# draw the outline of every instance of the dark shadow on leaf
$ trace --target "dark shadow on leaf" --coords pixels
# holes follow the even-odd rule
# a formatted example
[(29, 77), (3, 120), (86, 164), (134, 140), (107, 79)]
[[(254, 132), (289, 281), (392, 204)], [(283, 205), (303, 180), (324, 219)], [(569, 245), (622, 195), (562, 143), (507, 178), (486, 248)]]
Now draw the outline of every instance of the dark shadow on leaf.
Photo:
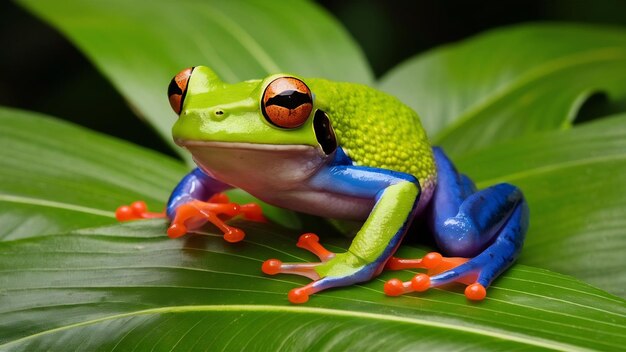
[(192, 256), (202, 256), (202, 253), (197, 249), (206, 249), (209, 241), (218, 240), (212, 236), (208, 236), (199, 234), (190, 234), (186, 236), (185, 243), (183, 249), (186, 253)]
[(613, 100), (604, 92), (595, 92), (582, 104), (573, 122), (574, 125), (583, 123), (622, 112), (626, 109), (626, 99), (617, 100)]

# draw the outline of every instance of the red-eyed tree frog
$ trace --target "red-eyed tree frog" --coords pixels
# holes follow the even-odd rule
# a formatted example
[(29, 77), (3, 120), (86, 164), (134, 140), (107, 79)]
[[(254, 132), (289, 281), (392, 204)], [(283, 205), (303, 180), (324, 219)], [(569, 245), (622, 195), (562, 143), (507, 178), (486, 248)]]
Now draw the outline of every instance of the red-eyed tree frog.
[[(478, 191), (470, 179), (457, 171), (441, 149), (431, 146), (416, 113), (394, 97), (364, 85), (302, 78), (287, 74), (275, 74), (262, 79), (227, 85), (207, 67), (197, 66), (182, 71), (172, 79), (168, 91), (169, 101), (178, 118), (173, 127), (173, 137), (176, 143), (190, 152), (198, 167), (182, 179), (171, 195), (164, 215), (170, 219), (169, 237), (179, 237), (210, 222), (223, 231), (225, 240), (236, 243), (244, 238), (243, 231), (225, 224), (219, 217), (241, 214), (250, 219), (262, 219), (260, 208), (254, 204), (240, 205), (228, 202), (220, 193), (230, 188), (237, 187), (270, 204), (323, 217), (365, 221), (345, 253), (333, 253), (325, 249), (314, 234), (302, 235), (297, 245), (316, 254), (321, 260), (315, 263), (284, 263), (276, 259), (268, 259), (262, 266), (263, 272), (270, 275), (282, 273), (303, 275), (314, 280), (305, 286), (291, 290), (287, 296), (292, 303), (305, 303), (311, 294), (330, 288), (368, 281), (386, 269), (427, 268), (427, 274), (418, 274), (409, 283), (394, 279), (384, 284), (384, 293), (393, 296), (439, 286), (455, 281), (467, 284), (465, 295), (472, 300), (482, 300), (490, 283), (514, 262), (521, 250), (528, 225), (528, 206), (520, 190), (514, 186), (503, 183)], [(437, 244), (450, 259), (433, 252), (420, 259), (401, 259), (393, 257), (413, 219), (419, 215), (427, 217)], [(118, 208), (117, 215), (120, 220), (158, 216), (147, 211), (143, 203), (138, 202)]]

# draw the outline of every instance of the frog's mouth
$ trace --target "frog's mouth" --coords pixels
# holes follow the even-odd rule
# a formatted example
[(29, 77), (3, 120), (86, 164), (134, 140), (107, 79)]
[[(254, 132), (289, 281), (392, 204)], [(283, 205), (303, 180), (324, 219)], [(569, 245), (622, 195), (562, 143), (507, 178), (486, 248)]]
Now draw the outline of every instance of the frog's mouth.
[(283, 190), (296, 188), (316, 173), (332, 156), (326, 155), (320, 146), (316, 147), (307, 145), (275, 145), (233, 142), (198, 141), (176, 139), (176, 144), (189, 150), (198, 166), (211, 176), (221, 181), (251, 192), (259, 188)]

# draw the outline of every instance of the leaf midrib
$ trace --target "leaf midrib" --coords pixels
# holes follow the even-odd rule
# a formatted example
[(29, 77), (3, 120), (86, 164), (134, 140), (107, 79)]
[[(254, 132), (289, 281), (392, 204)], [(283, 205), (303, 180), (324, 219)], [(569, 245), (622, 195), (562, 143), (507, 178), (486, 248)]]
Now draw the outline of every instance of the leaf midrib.
[(435, 144), (439, 144), (450, 134), (468, 121), (516, 90), (528, 84), (541, 79), (545, 76), (569, 69), (576, 66), (588, 64), (589, 62), (600, 61), (626, 60), (626, 51), (619, 47), (605, 47), (571, 55), (567, 55), (544, 63), (519, 75), (516, 79), (503, 86), (468, 108), (457, 118), (436, 134), (433, 139)]
[(200, 312), (266, 312), (300, 314), (315, 314), (320, 315), (395, 322), (399, 323), (419, 325), (435, 328), (459, 331), (508, 341), (512, 341), (527, 345), (563, 351), (591, 351), (586, 348), (525, 335), (517, 335), (473, 327), (456, 325), (448, 323), (379, 314), (322, 308), (266, 305), (222, 305), (216, 306), (204, 305), (196, 306), (172, 306), (155, 308), (108, 316), (47, 330), (0, 345), (0, 348), (8, 347), (37, 337), (117, 319), (130, 318), (142, 315)]
[(99, 216), (111, 218), (115, 218), (114, 212), (88, 207), (67, 203), (60, 202), (34, 198), (10, 195), (4, 194), (0, 194), (0, 201), (25, 204), (37, 206), (47, 207), (67, 210), (85, 213)]

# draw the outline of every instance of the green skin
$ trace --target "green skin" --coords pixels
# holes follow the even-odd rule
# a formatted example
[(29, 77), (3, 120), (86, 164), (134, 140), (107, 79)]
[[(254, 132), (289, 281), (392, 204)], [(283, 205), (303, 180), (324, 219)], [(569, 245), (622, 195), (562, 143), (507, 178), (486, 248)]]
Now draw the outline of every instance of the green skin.
[[(321, 79), (302, 79), (313, 92), (313, 107), (310, 118), (300, 127), (293, 129), (278, 128), (267, 121), (261, 110), (262, 96), (267, 85), (282, 74), (273, 75), (261, 80), (254, 80), (233, 84), (224, 83), (207, 67), (197, 66), (189, 81), (181, 113), (172, 130), (175, 141), (190, 150), (199, 166), (205, 170), (221, 169), (210, 175), (221, 181), (243, 189), (264, 200), (281, 207), (336, 218), (346, 218), (366, 220), (347, 251), (314, 268), (321, 278), (351, 276), (369, 264), (376, 263), (380, 266), (372, 276), (380, 272), (384, 263), (397, 247), (397, 238), (415, 213), (422, 209), (431, 196), (436, 178), (436, 172), (432, 149), (416, 113), (393, 97), (363, 85), (333, 82)], [(318, 108), (327, 113), (336, 135), (338, 145), (356, 165), (395, 171), (414, 176), (419, 182), (419, 188), (415, 183), (401, 180), (381, 189), (382, 194), (374, 205), (374, 200), (317, 188), (312, 185), (317, 171), (329, 163), (333, 157), (323, 155), (315, 135), (312, 117)], [(230, 159), (239, 154), (203, 150), (202, 142), (236, 143), (251, 144), (266, 147), (262, 159), (273, 152), (268, 146), (277, 146), (275, 162), (279, 163), (284, 157), (281, 147), (304, 146), (301, 159), (306, 160), (313, 154), (320, 163), (297, 182), (298, 192), (287, 189), (273, 190), (269, 185), (262, 190), (245, 187), (263, 176), (261, 169), (253, 165), (246, 171), (246, 165), (236, 164)], [(356, 214), (350, 214), (344, 207), (334, 213), (327, 205), (332, 202), (314, 200), (322, 193), (330, 193), (346, 201), (355, 201)], [(242, 179), (242, 175), (249, 175), (250, 183)], [(194, 149), (189, 147), (190, 143), (199, 142)], [(279, 191), (284, 197), (273, 197)]]

